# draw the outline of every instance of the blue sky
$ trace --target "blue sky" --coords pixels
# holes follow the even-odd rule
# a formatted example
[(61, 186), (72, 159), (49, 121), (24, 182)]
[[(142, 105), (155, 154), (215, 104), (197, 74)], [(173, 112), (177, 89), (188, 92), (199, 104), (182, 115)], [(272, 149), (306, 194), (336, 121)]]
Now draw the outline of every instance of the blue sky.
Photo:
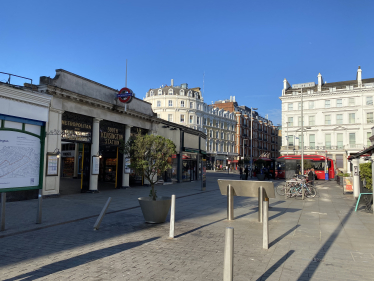
[[(292, 84), (317, 81), (317, 74), (321, 73), (325, 81), (330, 82), (355, 79), (358, 65), (363, 69), (363, 78), (374, 78), (374, 24), (373, 19), (374, 1), (153, 1), (15, 1), (5, 1), (1, 4), (0, 31), (0, 71), (32, 78), (37, 84), (40, 76), (55, 76), (55, 69), (61, 68), (114, 88), (119, 89), (125, 85), (125, 63), (128, 58), (128, 86), (142, 99), (148, 89), (168, 84), (173, 77), (175, 84), (188, 83), (189, 87), (203, 87), (203, 75), (205, 71), (204, 101), (209, 103), (234, 96), (240, 105), (258, 107), (261, 115), (269, 114), (269, 118), (276, 124), (281, 122), (281, 104), (279, 99), (285, 77)], [(0, 74), (0, 80), (5, 81), (7, 77)], [(24, 83), (15, 78), (13, 83)]]

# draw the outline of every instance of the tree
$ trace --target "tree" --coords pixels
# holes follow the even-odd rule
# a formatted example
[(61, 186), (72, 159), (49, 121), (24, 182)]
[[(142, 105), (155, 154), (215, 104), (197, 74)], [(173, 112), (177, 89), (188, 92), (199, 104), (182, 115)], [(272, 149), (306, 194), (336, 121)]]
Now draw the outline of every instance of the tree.
[(163, 173), (172, 166), (168, 163), (168, 159), (171, 155), (176, 153), (175, 149), (176, 147), (172, 141), (161, 136), (150, 134), (152, 135), (142, 135), (139, 131), (138, 134), (131, 138), (125, 143), (122, 140), (119, 151), (131, 160), (130, 168), (134, 169), (138, 173), (145, 177), (150, 183), (152, 187), (150, 197), (151, 195), (154, 201), (157, 198), (154, 186), (158, 179), (157, 178), (158, 173)]

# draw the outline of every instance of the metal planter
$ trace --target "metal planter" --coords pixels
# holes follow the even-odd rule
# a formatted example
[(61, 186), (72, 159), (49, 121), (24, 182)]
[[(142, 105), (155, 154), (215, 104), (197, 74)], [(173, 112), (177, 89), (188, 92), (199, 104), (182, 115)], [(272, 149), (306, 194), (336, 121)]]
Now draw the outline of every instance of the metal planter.
[(166, 219), (171, 205), (171, 198), (169, 197), (160, 197), (155, 201), (151, 199), (153, 198), (147, 197), (140, 197), (138, 199), (144, 218), (147, 223), (161, 223), (165, 222)]

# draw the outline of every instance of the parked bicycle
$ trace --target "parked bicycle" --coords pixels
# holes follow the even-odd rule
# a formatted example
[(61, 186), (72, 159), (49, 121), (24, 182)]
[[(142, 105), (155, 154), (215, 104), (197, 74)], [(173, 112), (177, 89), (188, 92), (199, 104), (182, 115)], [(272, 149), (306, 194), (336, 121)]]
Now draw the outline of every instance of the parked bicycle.
[(315, 187), (309, 183), (307, 181), (305, 177), (303, 176), (297, 176), (292, 179), (287, 181), (283, 184), (279, 185), (276, 190), (279, 195), (284, 196), (286, 195), (288, 198), (295, 197), (300, 197), (302, 196), (303, 188), (304, 190), (304, 196), (308, 198), (313, 198), (317, 195), (317, 191)]

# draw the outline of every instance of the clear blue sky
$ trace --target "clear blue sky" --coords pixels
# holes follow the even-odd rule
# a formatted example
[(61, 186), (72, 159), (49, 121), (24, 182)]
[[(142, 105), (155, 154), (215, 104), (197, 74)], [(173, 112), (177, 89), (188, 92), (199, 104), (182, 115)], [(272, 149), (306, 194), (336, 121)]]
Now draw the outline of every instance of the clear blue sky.
[[(0, 70), (31, 78), (38, 82), (40, 76), (55, 76), (55, 69), (61, 68), (114, 88), (119, 89), (125, 85), (125, 62), (128, 58), (128, 86), (142, 99), (147, 90), (166, 84), (170, 85), (170, 79), (174, 78), (175, 84), (188, 83), (190, 87), (203, 87), (203, 72), (205, 72), (205, 88), (204, 101), (209, 102), (234, 96), (240, 105), (258, 107), (261, 115), (269, 114), (269, 118), (276, 124), (281, 122), (281, 104), (279, 98), (285, 77), (292, 84), (317, 81), (317, 74), (321, 73), (325, 81), (331, 82), (355, 79), (357, 67), (361, 66), (364, 78), (374, 78), (374, 1), (194, 1), (15, 1), (1, 2), (0, 33)], [(8, 78), (0, 74), (0, 81)], [(20, 83), (24, 81), (12, 80)]]

